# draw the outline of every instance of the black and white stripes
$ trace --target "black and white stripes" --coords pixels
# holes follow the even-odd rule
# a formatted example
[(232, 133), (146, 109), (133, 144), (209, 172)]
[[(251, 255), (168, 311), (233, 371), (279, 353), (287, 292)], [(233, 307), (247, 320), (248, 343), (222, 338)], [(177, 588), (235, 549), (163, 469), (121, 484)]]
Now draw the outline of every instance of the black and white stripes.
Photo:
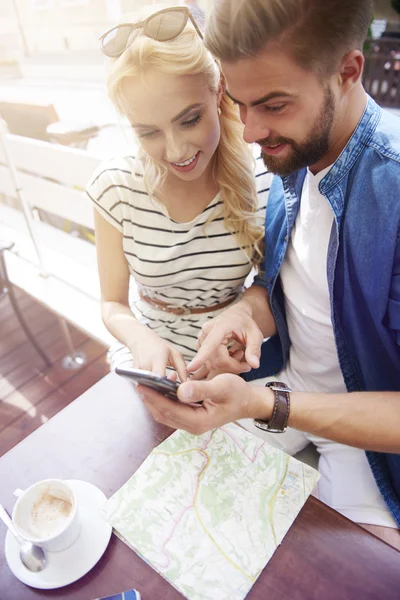
[[(239, 247), (235, 235), (226, 230), (221, 212), (222, 202), (217, 195), (202, 212), (189, 223), (179, 223), (170, 218), (165, 207), (148, 196), (144, 188), (143, 179), (131, 173), (138, 172), (134, 157), (124, 157), (101, 165), (88, 186), (87, 193), (102, 216), (122, 233), (124, 250), (132, 277), (143, 294), (172, 305), (201, 308), (215, 305), (240, 295), (245, 280), (251, 269), (251, 263), (245, 251)], [(134, 292), (132, 309), (137, 318), (145, 322), (163, 338), (173, 343), (188, 359), (193, 356), (198, 333), (203, 323), (219, 314), (214, 312), (182, 317), (157, 310), (144, 302)], [(259, 193), (259, 211), (260, 219), (264, 218), (271, 178), (261, 161), (257, 160), (256, 182)]]

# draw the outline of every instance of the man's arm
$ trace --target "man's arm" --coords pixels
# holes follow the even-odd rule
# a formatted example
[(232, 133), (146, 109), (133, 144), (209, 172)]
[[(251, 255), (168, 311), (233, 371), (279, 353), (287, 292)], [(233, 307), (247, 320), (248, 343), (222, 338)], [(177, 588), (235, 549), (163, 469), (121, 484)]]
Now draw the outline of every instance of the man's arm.
[[(341, 443), (367, 450), (395, 453), (400, 453), (400, 392), (364, 392), (337, 394), (331, 394), (292, 392), (288, 426)], [(183, 429), (197, 435), (241, 418), (256, 418), (268, 421), (271, 417), (274, 404), (274, 396), (271, 389), (252, 385), (235, 375), (220, 375), (209, 381), (192, 381), (184, 383), (179, 387), (178, 396), (181, 402), (172, 401), (149, 389), (139, 386), (139, 390), (146, 405), (156, 420), (177, 429)], [(204, 403), (200, 406), (191, 404), (200, 401)]]
[[(293, 428), (344, 444), (367, 450), (385, 452), (400, 453), (400, 392), (361, 392), (334, 394), (297, 392), (291, 392), (291, 405), (288, 425)], [(255, 409), (258, 414), (255, 418), (268, 419), (271, 415), (271, 391), (267, 388), (259, 388), (259, 407)]]

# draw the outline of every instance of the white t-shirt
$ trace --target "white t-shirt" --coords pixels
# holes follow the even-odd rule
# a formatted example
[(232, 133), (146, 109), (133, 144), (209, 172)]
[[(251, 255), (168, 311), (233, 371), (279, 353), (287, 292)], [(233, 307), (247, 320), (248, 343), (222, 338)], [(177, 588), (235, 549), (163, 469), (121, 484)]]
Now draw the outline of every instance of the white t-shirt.
[(301, 391), (347, 392), (339, 365), (332, 324), (327, 276), (327, 258), (328, 246), (334, 219), (334, 214), (326, 198), (320, 194), (318, 187), (320, 182), (330, 169), (329, 167), (314, 176), (308, 169), (304, 183), (299, 210), (288, 247), (286, 256), (280, 273), (285, 299), (286, 314), (291, 344), (289, 359), (283, 377), (293, 389)]
[[(289, 385), (293, 390), (310, 392), (345, 393), (346, 388), (339, 364), (333, 329), (327, 275), (327, 254), (332, 228), (336, 226), (332, 209), (328, 201), (320, 192), (318, 186), (331, 167), (329, 167), (314, 176), (308, 169), (303, 187), (300, 206), (280, 274), (285, 298), (286, 317), (291, 344), (288, 361), (285, 370), (279, 374), (279, 379)], [(320, 455), (319, 468), (321, 475), (319, 486), (320, 499), (355, 521), (393, 527), (397, 526), (379, 491), (363, 450), (334, 442), (307, 433), (306, 438), (315, 445)]]

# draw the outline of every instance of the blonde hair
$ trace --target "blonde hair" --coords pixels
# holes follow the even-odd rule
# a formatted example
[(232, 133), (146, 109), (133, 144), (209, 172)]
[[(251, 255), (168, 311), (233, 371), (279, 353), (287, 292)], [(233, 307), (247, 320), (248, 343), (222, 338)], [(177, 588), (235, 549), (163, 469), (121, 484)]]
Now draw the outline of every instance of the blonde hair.
[(362, 50), (372, 15), (372, 0), (218, 0), (208, 23), (205, 42), (210, 51), (218, 58), (225, 61), (235, 61), (241, 58), (255, 56), (270, 42), (276, 42), (288, 51), (296, 63), (319, 74), (328, 76), (334, 73), (344, 55), (354, 49)]
[[(248, 254), (250, 261), (256, 264), (261, 260), (264, 229), (256, 213), (258, 205), (254, 174), (255, 165), (250, 149), (243, 139), (243, 128), (239, 118), (237, 109), (227, 95), (223, 94), (220, 106), (221, 112), (220, 118), (221, 136), (213, 161), (213, 173), (222, 201), (224, 222), (227, 230), (235, 234), (239, 244)], [(132, 33), (131, 44), (119, 58), (111, 60), (107, 81), (108, 95), (121, 114), (126, 115), (126, 104), (123, 91), (123, 81), (129, 77), (137, 77), (145, 68), (152, 68), (168, 74), (183, 75), (201, 75), (213, 93), (218, 94), (222, 80), (221, 70), (189, 21), (187, 26), (180, 36), (168, 42), (160, 42), (143, 35), (143, 29), (138, 29)], [(137, 157), (142, 161), (145, 186), (147, 193), (155, 198), (167, 175), (167, 168), (155, 162), (141, 148)], [(124, 17), (124, 22), (137, 22), (148, 15), (144, 13), (131, 19), (130, 15)], [(153, 6), (150, 14), (156, 11)]]

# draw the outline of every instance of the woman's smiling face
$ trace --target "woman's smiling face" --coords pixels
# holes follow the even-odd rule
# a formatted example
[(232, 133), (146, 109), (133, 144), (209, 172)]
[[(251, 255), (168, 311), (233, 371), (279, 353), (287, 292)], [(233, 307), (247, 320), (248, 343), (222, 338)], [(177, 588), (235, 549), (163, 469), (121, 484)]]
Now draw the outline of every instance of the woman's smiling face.
[(220, 127), (217, 102), (217, 94), (209, 89), (201, 75), (176, 75), (166, 74), (152, 69), (147, 71), (140, 77), (127, 77), (123, 83), (123, 93), (126, 115), (131, 123), (143, 150), (155, 161), (183, 180), (194, 181), (203, 175), (209, 168), (220, 139)]

